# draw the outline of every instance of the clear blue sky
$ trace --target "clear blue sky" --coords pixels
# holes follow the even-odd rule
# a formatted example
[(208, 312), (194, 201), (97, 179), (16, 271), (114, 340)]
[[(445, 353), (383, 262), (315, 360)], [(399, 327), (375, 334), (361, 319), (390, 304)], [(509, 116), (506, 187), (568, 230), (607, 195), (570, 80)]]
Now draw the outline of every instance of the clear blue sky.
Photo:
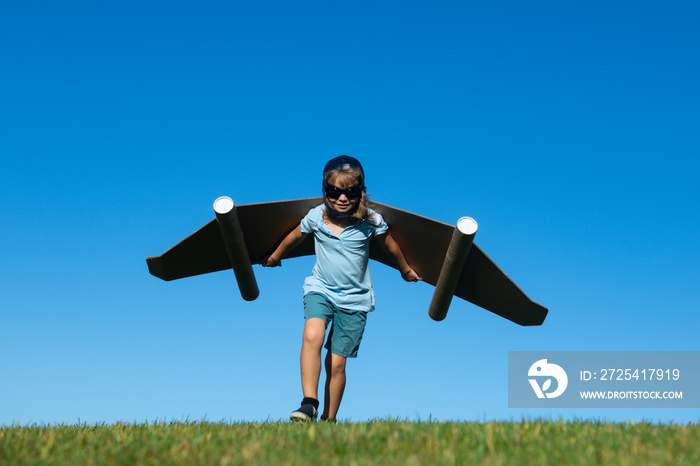
[(403, 282), (397, 272), (377, 263), (371, 264), (377, 300), (358, 358), (348, 364), (348, 386), (339, 418), (360, 421), (388, 416), (411, 419), (498, 420), (545, 418), (698, 422), (698, 409), (527, 410), (507, 407), (507, 354), (519, 350), (699, 350), (700, 302), (700, 215), (697, 186), (700, 116), (699, 3), (694, 1), (542, 2), (495, 1), (284, 2), (144, 1), (5, 2), (0, 9), (0, 219), (0, 424), (180, 420), (285, 420), (300, 400), (298, 357), (303, 319), (301, 286), (314, 258), (292, 259), (276, 270), (255, 267), (262, 295), (253, 303), (242, 301), (230, 271), (165, 283), (148, 274), (145, 257), (161, 253), (214, 217), (213, 199), (228, 194), (239, 204), (318, 196), (322, 166), (330, 157), (349, 153), (364, 162), (370, 195), (377, 201), (452, 224), (465, 214), (479, 221), (476, 243), (533, 299), (551, 310), (543, 327), (523, 328), (463, 301), (455, 299), (446, 320), (437, 324), (426, 316), (433, 287)]

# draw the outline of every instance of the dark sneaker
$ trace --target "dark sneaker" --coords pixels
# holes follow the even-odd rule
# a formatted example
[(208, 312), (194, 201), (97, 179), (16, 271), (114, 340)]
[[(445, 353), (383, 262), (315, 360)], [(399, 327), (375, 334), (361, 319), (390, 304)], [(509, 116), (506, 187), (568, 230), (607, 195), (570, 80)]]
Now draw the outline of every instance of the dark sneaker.
[(290, 416), (290, 420), (295, 421), (304, 422), (311, 421), (315, 421), (318, 414), (317, 410), (313, 405), (309, 404), (303, 404), (300, 408), (292, 412)]

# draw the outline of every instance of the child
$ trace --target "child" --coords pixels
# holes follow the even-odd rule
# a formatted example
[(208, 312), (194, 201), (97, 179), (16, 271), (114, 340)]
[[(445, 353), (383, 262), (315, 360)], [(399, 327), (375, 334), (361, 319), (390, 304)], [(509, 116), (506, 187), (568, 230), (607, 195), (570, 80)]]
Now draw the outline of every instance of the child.
[(326, 345), (328, 352), (325, 360), (326, 380), (322, 420), (335, 421), (344, 390), (346, 379), (345, 369), (347, 357), (356, 357), (365, 326), (368, 312), (374, 309), (374, 297), (368, 265), (369, 240), (374, 235), (382, 247), (396, 263), (404, 280), (414, 282), (422, 279), (407, 263), (397, 243), (393, 240), (381, 215), (368, 208), (364, 172), (359, 161), (352, 157), (343, 155), (328, 161), (323, 172), (324, 204), (311, 209), (298, 226), (286, 237), (272, 254), (263, 260), (263, 266), (272, 267), (279, 266), (282, 258), (309, 234), (314, 234), (317, 260), (310, 276), (306, 278), (303, 289), (304, 295), (305, 324), (300, 359), (303, 399), (300, 408), (291, 413), (290, 420), (309, 421), (316, 419), (319, 405), (318, 388), (321, 369), (321, 352), (328, 323), (333, 322)]

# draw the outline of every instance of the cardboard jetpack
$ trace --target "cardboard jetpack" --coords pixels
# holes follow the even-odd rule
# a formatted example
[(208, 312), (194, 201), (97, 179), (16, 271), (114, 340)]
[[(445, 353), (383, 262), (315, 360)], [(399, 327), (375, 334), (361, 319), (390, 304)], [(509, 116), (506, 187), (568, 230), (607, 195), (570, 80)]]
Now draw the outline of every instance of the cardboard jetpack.
[[(476, 221), (464, 216), (453, 226), (372, 201), (369, 207), (383, 216), (390, 228), (390, 233), (401, 249), (407, 261), (425, 282), (436, 287), (428, 311), (430, 318), (438, 321), (445, 318), (454, 295), (523, 326), (541, 325), (549, 310), (533, 301), (472, 241), (477, 229)], [(258, 264), (276, 248), (289, 232), (293, 230), (310, 209), (323, 203), (320, 197), (294, 200), (242, 205), (236, 206), (229, 197), (221, 197), (214, 202), (215, 218), (159, 256), (147, 257), (148, 268), (152, 275), (167, 281), (233, 268), (243, 299), (251, 301), (258, 297), (259, 291), (252, 265)], [(396, 269), (396, 265), (373, 238), (370, 243), (369, 258)], [(313, 235), (308, 235), (303, 242), (287, 254), (286, 259), (315, 254)]]

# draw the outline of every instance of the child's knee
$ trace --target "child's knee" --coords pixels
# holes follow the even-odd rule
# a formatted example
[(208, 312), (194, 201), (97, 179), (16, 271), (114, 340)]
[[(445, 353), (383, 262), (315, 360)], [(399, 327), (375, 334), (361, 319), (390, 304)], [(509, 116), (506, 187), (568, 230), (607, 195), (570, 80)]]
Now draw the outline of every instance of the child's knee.
[(343, 374), (345, 371), (347, 359), (343, 357), (333, 354), (330, 361), (330, 369), (333, 374)]
[[(325, 323), (320, 319), (310, 319), (306, 324), (304, 329), (303, 336), (303, 342), (307, 344), (315, 345), (320, 347), (322, 345), (325, 338)], [(316, 321), (318, 322), (312, 322), (312, 320)]]

